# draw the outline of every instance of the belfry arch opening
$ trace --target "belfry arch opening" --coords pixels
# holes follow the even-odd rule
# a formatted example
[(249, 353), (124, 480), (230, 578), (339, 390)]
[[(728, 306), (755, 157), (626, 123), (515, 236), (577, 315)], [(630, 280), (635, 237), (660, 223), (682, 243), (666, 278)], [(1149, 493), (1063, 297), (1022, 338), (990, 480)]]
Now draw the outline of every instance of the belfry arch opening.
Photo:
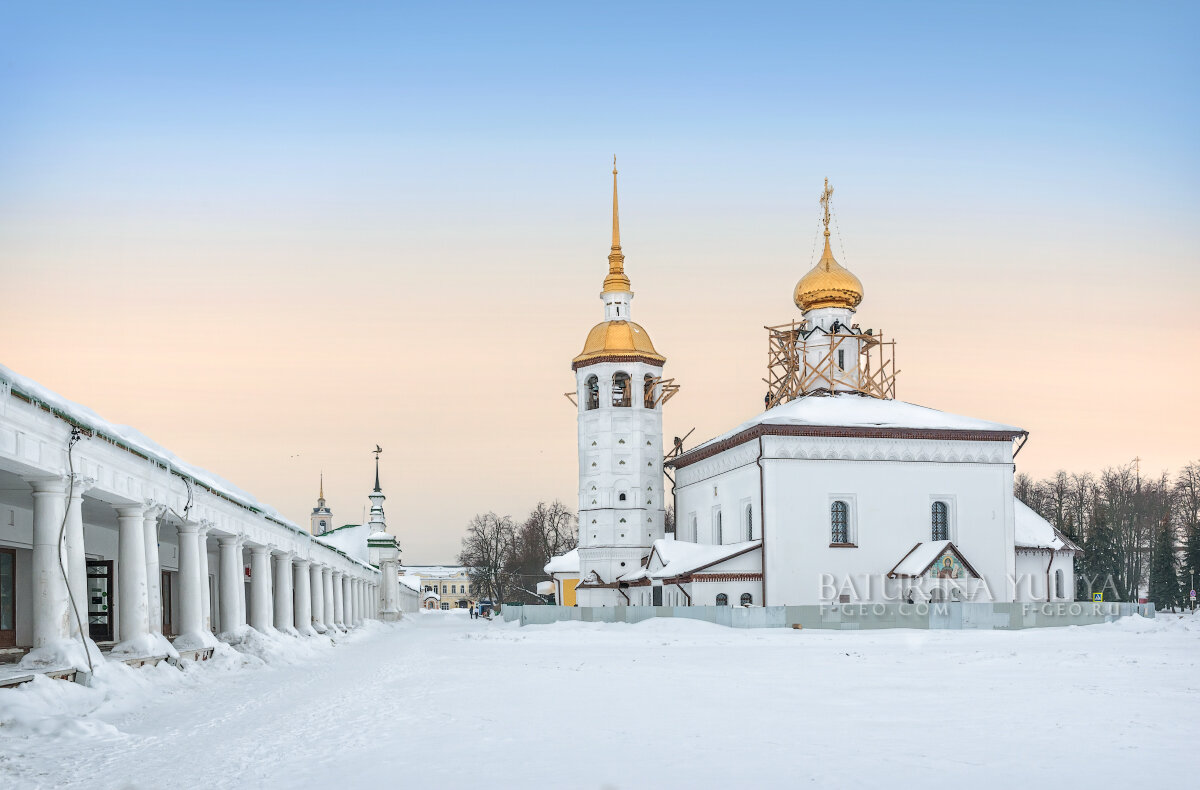
[(631, 407), (632, 403), (631, 388), (631, 380), (629, 374), (622, 372), (618, 372), (613, 376), (612, 393), (612, 403), (614, 407)]
[(599, 381), (596, 375), (589, 376), (585, 383), (585, 410), (593, 410), (599, 408)]

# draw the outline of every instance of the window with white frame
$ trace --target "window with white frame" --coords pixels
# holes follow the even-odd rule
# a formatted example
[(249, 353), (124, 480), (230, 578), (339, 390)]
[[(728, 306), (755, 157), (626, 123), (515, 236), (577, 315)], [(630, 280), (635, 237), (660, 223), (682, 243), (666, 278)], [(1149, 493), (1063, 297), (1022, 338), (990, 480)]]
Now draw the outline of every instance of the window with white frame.
[(931, 541), (942, 541), (950, 539), (949, 524), (949, 509), (946, 501), (936, 500), (932, 503), (931, 510)]
[(829, 512), (830, 546), (837, 547), (856, 547), (858, 540), (856, 525), (855, 499), (853, 495), (841, 494), (834, 494), (829, 497)]

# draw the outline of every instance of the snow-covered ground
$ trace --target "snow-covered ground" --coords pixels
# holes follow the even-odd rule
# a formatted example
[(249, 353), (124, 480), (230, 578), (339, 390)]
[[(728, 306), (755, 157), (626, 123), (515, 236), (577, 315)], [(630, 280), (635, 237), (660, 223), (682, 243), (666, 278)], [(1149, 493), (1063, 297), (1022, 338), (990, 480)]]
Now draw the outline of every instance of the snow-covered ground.
[(395, 626), (374, 624), (333, 644), (259, 639), (247, 655), (225, 648), (210, 664), (189, 669), (108, 667), (93, 689), (51, 680), (0, 693), (0, 787), (48, 787), (458, 787), (683, 788), (770, 786), (876, 787), (884, 784), (994, 787), (1111, 786), (1183, 780), (1197, 768), (1193, 742), (1200, 729), (1200, 620), (1169, 615), (1082, 628), (979, 632), (735, 630), (688, 620), (654, 620), (636, 625), (569, 623), (524, 628), (434, 611)]

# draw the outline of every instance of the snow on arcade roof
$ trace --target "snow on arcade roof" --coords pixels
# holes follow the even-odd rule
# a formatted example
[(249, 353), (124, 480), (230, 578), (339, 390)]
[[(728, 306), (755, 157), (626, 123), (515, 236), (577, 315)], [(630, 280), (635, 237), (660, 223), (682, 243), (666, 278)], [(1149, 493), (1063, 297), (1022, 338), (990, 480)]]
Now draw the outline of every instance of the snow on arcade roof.
[(1080, 547), (1056, 529), (1046, 520), (1018, 499), (1014, 498), (1015, 522), (1015, 547), (1020, 548), (1036, 548), (1056, 550), (1081, 551)]
[[(308, 531), (283, 516), (278, 510), (257, 500), (250, 494), (210, 471), (188, 463), (132, 427), (109, 422), (89, 408), (69, 400), (37, 382), (0, 364), (0, 396), (10, 394), (46, 410), (70, 424), (120, 448), (137, 455), (181, 477), (189, 479), (215, 495), (261, 515), (293, 531), (307, 535)], [(348, 558), (363, 565), (367, 563), (354, 557)], [(330, 549), (345, 554), (338, 548), (325, 544)]]
[(646, 567), (640, 568), (621, 576), (619, 580), (625, 582), (636, 581), (643, 578), (665, 579), (683, 576), (711, 566), (761, 547), (761, 540), (743, 542), (728, 544), (701, 544), (684, 541), (661, 539), (654, 542), (648, 563), (656, 557), (663, 565), (655, 570), (650, 570)]
[(544, 572), (549, 574), (560, 573), (564, 573), (568, 574), (573, 573), (578, 574), (580, 570), (580, 565), (578, 549), (573, 549), (563, 555), (552, 557), (550, 561), (544, 566)]
[(702, 444), (685, 453), (673, 462), (672, 466), (685, 466), (726, 448), (762, 434), (783, 433), (802, 435), (874, 435), (880, 433), (911, 432), (946, 432), (976, 435), (980, 438), (1001, 440), (1014, 438), (1026, 433), (1018, 427), (949, 413), (901, 401), (881, 399), (847, 393), (835, 395), (814, 395), (798, 398), (763, 412), (733, 429)]

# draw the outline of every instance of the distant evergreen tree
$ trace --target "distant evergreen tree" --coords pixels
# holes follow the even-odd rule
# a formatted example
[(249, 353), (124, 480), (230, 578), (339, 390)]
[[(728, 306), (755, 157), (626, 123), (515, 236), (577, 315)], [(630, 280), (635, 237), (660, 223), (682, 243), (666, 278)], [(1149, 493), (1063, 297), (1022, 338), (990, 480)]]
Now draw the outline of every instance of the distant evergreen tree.
[(1149, 598), (1155, 604), (1157, 609), (1163, 610), (1169, 607), (1172, 611), (1182, 603), (1178, 571), (1178, 560), (1174, 530), (1169, 517), (1164, 515), (1156, 535), (1150, 565)]
[(1194, 583), (1196, 579), (1200, 578), (1200, 525), (1191, 528), (1185, 538), (1184, 561), (1184, 570), (1186, 574), (1181, 581), (1190, 583)]
[(1121, 592), (1124, 588), (1121, 577), (1122, 567), (1116, 533), (1109, 519), (1107, 508), (1102, 505), (1096, 505), (1094, 522), (1082, 547), (1085, 555), (1077, 562), (1077, 597), (1089, 601), (1093, 592), (1103, 592), (1105, 601), (1123, 600)]

